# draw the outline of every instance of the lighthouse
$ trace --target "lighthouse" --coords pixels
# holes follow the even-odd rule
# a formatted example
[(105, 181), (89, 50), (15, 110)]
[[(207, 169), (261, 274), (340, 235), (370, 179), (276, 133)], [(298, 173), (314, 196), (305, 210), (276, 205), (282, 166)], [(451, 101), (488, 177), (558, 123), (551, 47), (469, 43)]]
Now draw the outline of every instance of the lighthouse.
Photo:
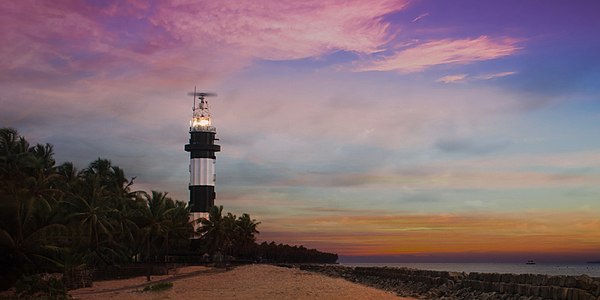
[(190, 179), (189, 183), (190, 197), (189, 203), (190, 211), (190, 219), (196, 220), (202, 217), (207, 217), (207, 213), (210, 207), (214, 206), (214, 201), (216, 197), (215, 186), (216, 179), (215, 168), (215, 164), (216, 158), (215, 153), (220, 151), (220, 145), (215, 144), (216, 139), (216, 129), (212, 124), (211, 117), (208, 106), (208, 102), (205, 98), (211, 96), (215, 96), (215, 94), (198, 92), (195, 91), (189, 94), (194, 96), (193, 113), (189, 131), (190, 135), (189, 144), (185, 145), (185, 151), (190, 153), (190, 162), (189, 167)]

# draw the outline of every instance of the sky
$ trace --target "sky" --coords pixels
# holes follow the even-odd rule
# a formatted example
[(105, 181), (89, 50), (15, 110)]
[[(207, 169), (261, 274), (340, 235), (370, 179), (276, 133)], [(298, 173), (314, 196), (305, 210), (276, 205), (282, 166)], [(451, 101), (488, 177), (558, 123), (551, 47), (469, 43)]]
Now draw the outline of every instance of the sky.
[(97, 157), (108, 158), (135, 179), (134, 189), (167, 191), (175, 199), (188, 201), (189, 155), (182, 147), (188, 142), (192, 100), (187, 93), (195, 89), (219, 94), (208, 100), (222, 151), (217, 156), (217, 205), (234, 214), (248, 213), (261, 222), (259, 241), (276, 241), (338, 253), (343, 261), (562, 261), (582, 262), (600, 259), (600, 27), (599, 1), (485, 1), (353, 0), (203, 1), (175, 0), (153, 1), (23, 1), (0, 3), (0, 126), (14, 127), (32, 143), (53, 143), (58, 163), (72, 161), (81, 169)]

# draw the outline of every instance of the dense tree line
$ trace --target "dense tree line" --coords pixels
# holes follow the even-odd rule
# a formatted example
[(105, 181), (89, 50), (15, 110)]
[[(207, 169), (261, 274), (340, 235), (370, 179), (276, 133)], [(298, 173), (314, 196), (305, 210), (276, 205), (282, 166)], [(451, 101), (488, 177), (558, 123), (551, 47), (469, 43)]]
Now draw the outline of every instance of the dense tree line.
[(272, 261), (280, 263), (336, 263), (338, 259), (338, 255), (333, 253), (321, 252), (315, 249), (308, 249), (303, 246), (292, 246), (284, 244), (277, 244), (273, 242), (268, 243), (264, 242), (256, 246), (256, 252), (263, 261)]
[(105, 159), (97, 159), (81, 170), (77, 170), (70, 161), (57, 166), (54, 159), (53, 147), (49, 144), (32, 145), (13, 128), (1, 128), (0, 136), (0, 282), (7, 282), (22, 274), (47, 271), (58, 272), (83, 266), (94, 267), (137, 261), (161, 261), (171, 249), (188, 246), (193, 227), (188, 219), (189, 211), (186, 204), (172, 199), (164, 192), (131, 191), (133, 179), (128, 179), (123, 170)]
[(250, 218), (249, 214), (244, 214), (238, 218), (230, 213), (223, 215), (223, 206), (215, 207), (209, 211), (209, 218), (200, 220), (202, 225), (198, 231), (202, 236), (200, 243), (201, 252), (212, 253), (218, 252), (222, 254), (234, 257), (253, 261), (262, 262), (313, 263), (336, 263), (338, 258), (337, 254), (321, 252), (314, 249), (308, 249), (302, 246), (291, 246), (289, 245), (263, 242), (257, 245), (255, 235), (259, 233), (257, 227), (260, 223)]
[[(190, 253), (190, 238), (194, 233), (194, 221), (189, 221), (189, 209), (186, 203), (170, 198), (166, 192), (132, 191), (133, 179), (126, 178), (124, 170), (112, 164), (110, 160), (99, 158), (80, 171), (70, 161), (56, 166), (52, 144), (32, 145), (13, 128), (0, 128), (0, 284), (12, 281), (21, 275), (39, 272), (65, 272), (70, 269), (86, 267), (93, 268), (130, 262), (153, 262), (164, 261), (170, 256), (176, 254), (220, 253), (226, 255), (256, 259), (261, 256), (278, 261), (284, 257), (292, 258), (297, 256), (318, 257), (314, 251), (302, 248), (278, 245), (274, 248), (269, 245), (256, 245), (257, 226), (261, 224), (245, 213), (238, 217), (230, 213), (223, 214), (223, 206), (211, 208), (208, 219), (197, 220), (202, 224), (198, 229), (199, 249)], [(274, 254), (278, 251), (297, 254)]]

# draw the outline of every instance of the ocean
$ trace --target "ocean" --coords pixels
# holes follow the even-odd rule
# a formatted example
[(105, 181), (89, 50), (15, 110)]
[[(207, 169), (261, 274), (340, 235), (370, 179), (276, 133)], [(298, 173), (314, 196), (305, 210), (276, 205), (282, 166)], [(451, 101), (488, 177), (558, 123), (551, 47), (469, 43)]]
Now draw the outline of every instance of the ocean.
[(343, 263), (340, 265), (349, 266), (374, 267), (403, 267), (417, 269), (440, 271), (465, 272), (498, 273), (527, 274), (564, 275), (569, 275), (573, 276), (582, 275), (587, 275), (591, 277), (600, 277), (600, 264), (597, 263), (591, 264), (584, 263), (580, 264), (544, 263), (538, 263), (534, 265), (529, 265), (522, 263)]

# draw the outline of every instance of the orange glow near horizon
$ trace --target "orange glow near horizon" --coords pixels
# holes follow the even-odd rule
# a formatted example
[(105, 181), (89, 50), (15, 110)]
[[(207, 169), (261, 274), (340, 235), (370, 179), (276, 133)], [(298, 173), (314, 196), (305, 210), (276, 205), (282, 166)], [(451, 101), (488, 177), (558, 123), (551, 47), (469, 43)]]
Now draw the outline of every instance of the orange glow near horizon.
[(590, 253), (600, 249), (600, 218), (592, 213), (533, 213), (517, 216), (484, 213), (478, 214), (401, 215), (329, 216), (306, 218), (287, 218), (283, 220), (272, 219), (262, 223), (260, 239), (296, 243), (344, 255), (380, 255), (450, 253), (541, 253), (546, 254), (575, 253)]

